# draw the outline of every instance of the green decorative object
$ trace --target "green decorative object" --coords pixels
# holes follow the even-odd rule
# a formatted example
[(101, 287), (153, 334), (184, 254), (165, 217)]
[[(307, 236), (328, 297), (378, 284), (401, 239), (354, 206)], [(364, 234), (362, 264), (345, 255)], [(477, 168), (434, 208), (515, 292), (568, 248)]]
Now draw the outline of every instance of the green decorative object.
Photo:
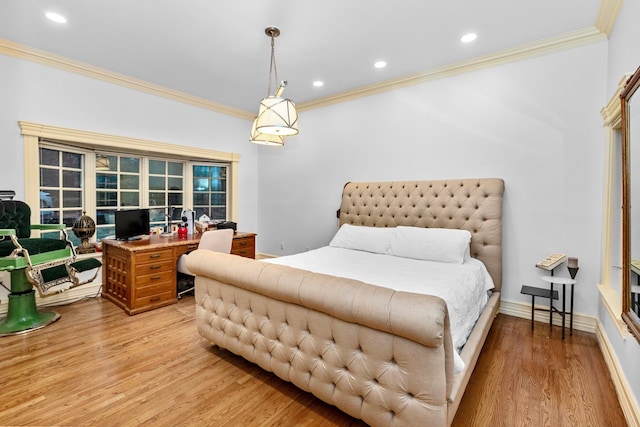
[(86, 211), (83, 211), (83, 215), (76, 220), (73, 225), (72, 230), (76, 237), (81, 238), (81, 244), (76, 248), (76, 252), (80, 254), (93, 253), (95, 252), (95, 247), (88, 241), (95, 233), (96, 226), (94, 220), (90, 217), (86, 215)]

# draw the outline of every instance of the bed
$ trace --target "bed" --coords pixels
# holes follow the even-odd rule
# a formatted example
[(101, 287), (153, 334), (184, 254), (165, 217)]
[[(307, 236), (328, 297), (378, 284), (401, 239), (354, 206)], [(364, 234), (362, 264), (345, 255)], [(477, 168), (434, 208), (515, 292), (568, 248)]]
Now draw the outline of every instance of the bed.
[[(502, 202), (504, 183), (500, 178), (427, 181), (347, 183), (344, 187), (339, 213), (339, 229), (327, 247), (296, 256), (284, 257), (266, 262), (199, 250), (192, 252), (187, 259), (188, 268), (195, 273), (196, 317), (198, 332), (212, 343), (241, 356), (328, 403), (372, 426), (450, 425), (499, 306), (502, 277)], [(412, 269), (407, 265), (437, 263), (418, 255), (434, 249), (420, 246), (421, 232), (435, 233), (450, 230), (456, 235), (469, 234), (470, 242), (462, 255), (456, 242), (452, 265), (462, 256), (461, 265), (479, 264), (489, 277), (489, 290), (483, 288), (480, 307), (460, 345), (460, 332), (455, 330), (460, 319), (444, 296), (423, 294), (394, 284), (394, 280), (403, 284), (411, 282), (402, 272)], [(343, 273), (326, 274), (326, 267), (342, 257), (341, 250), (377, 260), (371, 264), (391, 273), (383, 285), (368, 283), (378, 281), (377, 276), (368, 276), (367, 260), (363, 260), (358, 274)], [(389, 267), (380, 260), (392, 258), (404, 264)], [(449, 244), (435, 237), (436, 247)], [(361, 263), (350, 258), (346, 267)]]

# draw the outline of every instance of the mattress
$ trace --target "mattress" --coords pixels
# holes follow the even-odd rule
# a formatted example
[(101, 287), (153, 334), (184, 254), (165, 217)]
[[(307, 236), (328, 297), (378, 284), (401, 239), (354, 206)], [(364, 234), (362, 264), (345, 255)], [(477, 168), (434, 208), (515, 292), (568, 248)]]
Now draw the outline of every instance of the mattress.
[(330, 275), (358, 280), (368, 283), (396, 290), (437, 296), (445, 300), (449, 313), (453, 341), (456, 352), (456, 373), (465, 367), (459, 354), (489, 298), (490, 292), (494, 287), (492, 279), (483, 263), (475, 258), (467, 258), (463, 264), (445, 263), (405, 258), (396, 256), (329, 246), (298, 254), (263, 260), (263, 261)]

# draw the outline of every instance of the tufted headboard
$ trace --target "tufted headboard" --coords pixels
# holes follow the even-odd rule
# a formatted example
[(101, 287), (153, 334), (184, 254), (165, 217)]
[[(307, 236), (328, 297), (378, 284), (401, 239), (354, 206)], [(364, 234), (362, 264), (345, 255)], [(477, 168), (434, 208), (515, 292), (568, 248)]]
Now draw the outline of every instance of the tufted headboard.
[(472, 232), (471, 255), (484, 263), (493, 279), (496, 291), (501, 290), (502, 276), (502, 204), (504, 188), (504, 180), (497, 178), (457, 179), (430, 181), (370, 182), (349, 182), (344, 186), (339, 214), (339, 223), (379, 227), (410, 226), (430, 228), (441, 228), (464, 229)]

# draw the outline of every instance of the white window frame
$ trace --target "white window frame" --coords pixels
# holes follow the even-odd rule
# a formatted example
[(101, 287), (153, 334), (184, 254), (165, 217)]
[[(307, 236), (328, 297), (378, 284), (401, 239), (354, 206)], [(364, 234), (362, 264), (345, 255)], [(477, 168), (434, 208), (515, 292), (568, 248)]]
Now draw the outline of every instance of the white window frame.
[[(228, 219), (237, 223), (238, 170), (240, 158), (240, 154), (180, 145), (105, 134), (29, 122), (19, 121), (22, 136), (23, 134), (25, 177), (25, 202), (32, 207), (31, 223), (39, 223), (40, 184), (39, 179), (39, 156), (40, 138), (52, 141), (59, 141), (66, 145), (74, 146), (82, 150), (97, 151), (109, 151), (123, 153), (137, 154), (146, 157), (158, 156), (165, 158), (184, 160), (191, 162), (198, 161), (224, 163), (228, 164), (227, 186), (228, 190)], [(90, 191), (85, 191), (85, 205), (94, 207), (96, 203), (95, 188), (95, 173), (88, 173), (85, 178), (85, 186)], [(85, 156), (85, 167), (89, 170), (95, 171), (95, 156)]]

